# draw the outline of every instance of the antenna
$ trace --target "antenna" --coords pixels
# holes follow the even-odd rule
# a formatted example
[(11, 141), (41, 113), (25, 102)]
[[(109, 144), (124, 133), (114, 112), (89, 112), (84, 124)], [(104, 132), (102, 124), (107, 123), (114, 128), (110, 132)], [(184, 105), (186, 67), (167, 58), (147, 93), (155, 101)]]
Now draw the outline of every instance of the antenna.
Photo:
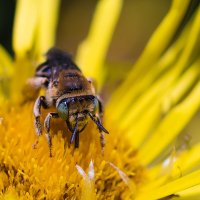
[(99, 129), (99, 130), (104, 132), (108, 134), (110, 133), (103, 127), (103, 126), (97, 116), (95, 120), (95, 118), (89, 111), (88, 113), (89, 117), (93, 120)]
[(72, 144), (75, 138), (77, 132), (78, 122), (78, 115), (76, 115), (76, 121), (74, 129), (70, 140), (70, 144)]

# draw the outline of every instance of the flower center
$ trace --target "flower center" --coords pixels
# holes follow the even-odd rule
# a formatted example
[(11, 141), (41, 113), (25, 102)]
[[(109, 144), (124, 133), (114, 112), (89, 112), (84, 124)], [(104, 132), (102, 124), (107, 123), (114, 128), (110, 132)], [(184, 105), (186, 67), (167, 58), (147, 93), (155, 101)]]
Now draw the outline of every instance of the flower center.
[(37, 137), (33, 125), (32, 104), (28, 104), (23, 106), (18, 106), (12, 107), (9, 103), (1, 109), (0, 140), (1, 140), (0, 147), (1, 151), (0, 164), (1, 171), (0, 176), (2, 183), (0, 189), (8, 192), (8, 189), (14, 195), (18, 196), (25, 194), (30, 197), (38, 198), (45, 196), (50, 199), (70, 198), (75, 197), (79, 198), (83, 191), (83, 185), (84, 179), (76, 168), (77, 164), (87, 172), (90, 172), (89, 165), (91, 161), (94, 163), (94, 176), (91, 181), (95, 193), (98, 199), (108, 199), (112, 197), (119, 199), (131, 198), (137, 190), (146, 180), (146, 173), (145, 168), (138, 162), (137, 153), (123, 137), (124, 136), (111, 129), (110, 134), (106, 136), (106, 144), (104, 157), (101, 152), (101, 148), (99, 139), (100, 135), (94, 123), (89, 123), (86, 129), (80, 135), (80, 144), (79, 149), (74, 149), (73, 144), (69, 148), (69, 140), (71, 136), (71, 132), (67, 128), (66, 124), (61, 120), (52, 120), (52, 128), (51, 133), (53, 136), (53, 157), (49, 158), (49, 151), (47, 141), (43, 134), (40, 138), (36, 149), (31, 148)]

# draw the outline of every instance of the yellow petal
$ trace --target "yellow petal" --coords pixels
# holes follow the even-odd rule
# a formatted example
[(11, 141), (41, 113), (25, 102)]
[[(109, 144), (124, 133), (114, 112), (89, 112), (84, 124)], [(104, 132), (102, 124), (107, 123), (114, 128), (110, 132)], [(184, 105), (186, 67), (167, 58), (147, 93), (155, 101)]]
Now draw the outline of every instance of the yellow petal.
[(82, 68), (83, 72), (86, 76), (94, 78), (99, 83), (98, 87), (100, 87), (103, 81), (104, 73), (103, 67), (107, 51), (114, 32), (115, 27), (119, 17), (122, 5), (122, 0), (102, 0), (98, 2), (98, 3), (88, 36), (81, 44), (78, 49), (76, 60), (79, 66)]
[(200, 143), (193, 145), (191, 148), (187, 149), (180, 153), (179, 151), (180, 155), (174, 154), (176, 155), (171, 154), (168, 158), (161, 163), (152, 167), (153, 168), (149, 169), (148, 174), (149, 176), (152, 181), (150, 183), (145, 186), (145, 190), (150, 188), (154, 188), (159, 186), (168, 180), (173, 178), (174, 179), (190, 172), (194, 169), (199, 166), (199, 162), (200, 160), (199, 156), (200, 148)]
[[(198, 41), (200, 29), (199, 23), (200, 19), (200, 10), (197, 10), (194, 21), (193, 21), (191, 25), (189, 23), (189, 26), (186, 31), (182, 36), (187, 37), (187, 39), (184, 45), (184, 48), (179, 57), (177, 57), (177, 61), (173, 65), (173, 67), (172, 72), (168, 72), (168, 76), (174, 76), (174, 80), (175, 79), (176, 79), (184, 68), (186, 68), (188, 63), (192, 56), (195, 48), (198, 48)], [(132, 110), (131, 106), (136, 107), (139, 109), (137, 105), (134, 104), (133, 99), (137, 85), (140, 87), (140, 82), (141, 80), (139, 78), (138, 83), (133, 80), (129, 83), (129, 87), (127, 84), (127, 88), (129, 88), (129, 92), (125, 93), (126, 89), (125, 88), (123, 92), (124, 93), (119, 96), (113, 95), (111, 101), (111, 105), (112, 105), (110, 109), (112, 110), (117, 107), (119, 108), (116, 113), (114, 119), (118, 119), (122, 118), (120, 117), (123, 111), (124, 111), (132, 113), (136, 112), (135, 111), (134, 107)], [(158, 93), (159, 89), (161, 92), (169, 83), (170, 82), (165, 82), (164, 78), (169, 80), (173, 78), (173, 77), (167, 77), (167, 71), (162, 78), (162, 76), (157, 81), (156, 79), (154, 84), (148, 88), (147, 93), (146, 95), (145, 92), (147, 91), (140, 91), (140, 99), (137, 99), (138, 103), (141, 99), (143, 97), (142, 103), (144, 103), (144, 105), (150, 104), (150, 99), (148, 98), (151, 98), (156, 97), (151, 95), (157, 94), (158, 97), (160, 93)], [(148, 73), (148, 70), (149, 66), (147, 67), (146, 65), (146, 68), (143, 73), (148, 74), (146, 75), (151, 76), (151, 73)], [(156, 69), (154, 70), (159, 70), (158, 66), (161, 66), (156, 64), (151, 67)], [(130, 87), (134, 82), (135, 86), (131, 87)], [(187, 32), (189, 28), (189, 33), (187, 36)], [(129, 74), (128, 79), (130, 79), (130, 75)], [(124, 109), (128, 109), (128, 111), (126, 110)], [(120, 99), (120, 101), (117, 100)], [(139, 106), (142, 107), (142, 105)], [(136, 91), (137, 93), (137, 88)]]
[(3, 46), (0, 45), (0, 104), (4, 103), (5, 99), (8, 98), (10, 92), (9, 91), (9, 86), (10, 80), (13, 74), (14, 70), (13, 65), (13, 61), (12, 59), (3, 47)]
[(14, 23), (13, 40), (13, 47), (15, 52), (18, 57), (23, 57), (26, 53), (31, 51), (34, 46), (35, 50), (35, 54), (40, 56), (45, 53), (48, 49), (54, 45), (55, 35), (55, 31), (57, 23), (58, 12), (59, 4), (60, 0), (40, 0), (42, 1), (36, 0), (28, 0), (30, 1), (22, 0), (18, 0), (17, 5), (15, 19)]
[(15, 18), (14, 19), (13, 38), (13, 48), (15, 52), (18, 57), (23, 57), (32, 47), (35, 33), (35, 29), (37, 24), (38, 16), (38, 5), (40, 1), (38, 0), (18, 0), (17, 2)]
[(199, 200), (200, 194), (200, 184), (197, 185), (193, 187), (177, 193), (177, 196), (178, 194), (180, 200)]
[[(173, 67), (169, 70), (162, 76), (151, 86), (149, 86), (148, 90), (144, 91), (135, 102), (128, 106), (128, 110), (119, 117), (118, 116), (118, 110), (126, 104), (123, 100), (118, 101), (117, 109), (114, 109), (117, 111), (114, 118), (114, 120), (117, 115), (118, 122), (116, 119), (116, 122), (123, 131), (129, 129), (128, 135), (133, 135), (134, 133), (133, 139), (135, 142), (136, 147), (141, 144), (141, 143), (148, 132), (150, 128), (156, 125), (159, 118), (161, 118), (163, 113), (165, 112), (181, 98), (195, 80), (197, 75), (198, 69), (194, 65), (194, 71), (186, 75), (178, 86), (175, 86), (176, 80), (181, 74), (186, 67), (188, 67), (188, 63), (194, 53), (194, 49), (198, 47), (197, 43), (199, 35), (200, 29), (199, 25), (200, 17), (200, 11), (198, 10), (197, 12), (188, 36), (188, 39), (180, 56), (177, 60)], [(163, 97), (164, 99), (164, 108), (162, 107)], [(146, 122), (148, 126), (143, 126), (144, 122)], [(199, 61), (196, 61), (196, 65), (198, 65)], [(169, 91), (172, 89), (173, 93)], [(130, 90), (127, 92), (130, 93)], [(135, 141), (135, 137), (137, 137)]]
[(156, 190), (142, 191), (141, 190), (136, 199), (137, 200), (146, 200), (148, 197), (148, 200), (153, 200), (169, 196), (175, 194), (188, 188), (191, 188), (196, 185), (200, 184), (200, 170), (197, 170), (197, 171), (177, 179), (167, 184), (160, 187), (156, 188)]
[[(154, 190), (161, 186), (162, 185), (168, 180), (169, 180), (169, 176), (165, 175), (162, 176), (154, 180), (149, 181), (146, 185), (143, 186), (141, 190), (142, 190), (142, 193), (148, 191)], [(140, 190), (139, 193), (141, 192)]]
[[(170, 10), (149, 41), (147, 45), (139, 59), (134, 66), (128, 77), (125, 81), (120, 87), (114, 94), (112, 98), (114, 102), (117, 98), (123, 96), (125, 90), (130, 87), (136, 79), (137, 79), (142, 75), (148, 71), (151, 67), (157, 60), (162, 54), (164, 50), (168, 47), (173, 37), (177, 30), (177, 28), (181, 22), (184, 16), (190, 2), (189, 0), (174, 0), (173, 2), (172, 0), (172, 5)], [(164, 40), (162, 39), (165, 38)]]
[(92, 160), (90, 162), (88, 176), (85, 172), (79, 165), (76, 165), (76, 167), (78, 171), (78, 172), (83, 178), (82, 189), (81, 200), (90, 200), (88, 199), (95, 200), (96, 198), (96, 197), (94, 189), (94, 168)]
[(112, 96), (112, 98), (108, 105), (108, 108), (105, 110), (108, 112), (112, 112), (112, 114), (115, 107), (117, 107), (118, 108), (116, 113), (112, 117), (113, 120), (121, 119), (121, 115), (128, 110), (126, 109), (130, 110), (130, 104), (133, 104), (136, 98), (137, 99), (140, 95), (140, 94), (144, 93), (148, 87), (154, 83), (158, 77), (162, 75), (163, 71), (164, 71), (171, 68), (171, 66), (175, 64), (180, 55), (180, 53), (185, 43), (185, 41), (188, 36), (188, 29), (191, 27), (187, 27), (187, 28), (178, 40), (178, 41), (174, 43), (162, 57), (152, 66), (150, 71), (149, 72), (145, 72), (141, 77), (140, 75), (140, 80), (136, 83), (131, 84), (131, 88), (129, 88), (129, 92), (124, 92), (124, 94), (120, 97), (120, 101), (116, 101), (119, 99), (118, 98), (117, 96), (115, 100)]
[(194, 88), (187, 98), (181, 103), (179, 104), (174, 108), (172, 110), (162, 121), (151, 137), (144, 145), (141, 149), (140, 154), (143, 163), (147, 164), (152, 161), (155, 157), (159, 155), (164, 148), (170, 143), (175, 136), (180, 133), (180, 132), (186, 125), (197, 111), (200, 105), (200, 82), (198, 82), (198, 83)]
[(37, 55), (38, 56), (43, 56), (47, 51), (47, 50), (53, 46), (54, 46), (55, 42), (56, 29), (57, 25), (59, 10), (60, 0), (41, 0), (39, 4), (38, 5), (39, 15), (38, 18), (38, 23), (36, 31), (36, 38), (35, 40), (36, 44), (35, 48), (35, 52)]
[(172, 172), (171, 171), (172, 176), (177, 176), (175, 175), (180, 174), (180, 170), (181, 170), (181, 174), (187, 173), (191, 171), (195, 168), (199, 166), (200, 159), (199, 155), (200, 149), (200, 143), (193, 145), (190, 149), (186, 149), (177, 159), (174, 165), (175, 166)]
[[(133, 142), (134, 146), (138, 148), (144, 140), (146, 136), (159, 122), (162, 116), (166, 113), (175, 105), (180, 101), (197, 79), (199, 75), (199, 67), (200, 61), (198, 62), (197, 62), (192, 66), (176, 81), (172, 87), (164, 92), (164, 94), (160, 93), (160, 97), (152, 101), (150, 107), (142, 110), (141, 112), (137, 114), (137, 108), (139, 108), (141, 104), (139, 104), (135, 108), (133, 114), (135, 117), (130, 118), (130, 114), (126, 119), (126, 121), (122, 122), (121, 127), (124, 128), (128, 126), (129, 126), (129, 129), (127, 130), (127, 134)], [(128, 125), (132, 123), (133, 124), (132, 126)], [(166, 81), (164, 84), (167, 85)], [(142, 125), (145, 123), (145, 126)], [(143, 112), (144, 114), (141, 113)]]
[(0, 76), (3, 76), (8, 75), (8, 76), (13, 74), (13, 61), (8, 52), (4, 49), (2, 45), (0, 45)]

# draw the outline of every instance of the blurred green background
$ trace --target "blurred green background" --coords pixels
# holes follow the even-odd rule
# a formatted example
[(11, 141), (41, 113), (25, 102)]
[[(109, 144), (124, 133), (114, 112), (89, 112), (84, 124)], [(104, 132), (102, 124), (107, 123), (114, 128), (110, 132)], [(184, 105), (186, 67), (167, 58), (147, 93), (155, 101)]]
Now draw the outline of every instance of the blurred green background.
[[(107, 60), (113, 62), (126, 61), (130, 61), (132, 62), (138, 57), (150, 36), (162, 19), (167, 12), (171, 3), (171, 0), (150, 0), (125, 0), (123, 6), (121, 15), (109, 49), (108, 54)], [(82, 1), (78, 0), (72, 1), (62, 1), (61, 8), (60, 16), (60, 20), (58, 26), (57, 42), (57, 46), (63, 49), (65, 49), (74, 54), (75, 54), (78, 45), (86, 36), (88, 32), (97, 1), (93, 0)]]
[[(108, 52), (107, 60), (113, 62), (133, 62), (139, 55), (144, 47), (150, 36), (167, 12), (171, 3), (171, 0), (132, 0), (125, 0), (123, 6), (121, 15)], [(86, 37), (95, 8), (98, 1), (94, 0), (80, 1), (82, 0), (75, 0), (71, 1), (63, 0), (60, 7), (60, 13), (57, 32), (57, 39), (56, 46), (57, 46), (75, 55), (78, 44)], [(0, 0), (0, 42), (12, 53), (11, 43), (13, 20), (16, 1), (14, 0)]]

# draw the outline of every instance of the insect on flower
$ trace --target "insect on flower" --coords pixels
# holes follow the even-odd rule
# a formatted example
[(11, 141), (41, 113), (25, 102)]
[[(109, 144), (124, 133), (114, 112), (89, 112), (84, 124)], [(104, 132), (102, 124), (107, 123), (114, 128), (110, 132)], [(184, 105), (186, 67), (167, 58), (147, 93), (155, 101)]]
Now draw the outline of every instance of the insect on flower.
[[(56, 108), (56, 112), (52, 112), (48, 113), (44, 121), (44, 126), (49, 147), (50, 151), (50, 156), (52, 156), (52, 140), (50, 132), (51, 126), (51, 118), (61, 118), (66, 121), (68, 128), (72, 134), (71, 136), (70, 143), (71, 145), (75, 140), (75, 148), (79, 148), (79, 133), (83, 131), (87, 124), (89, 118), (96, 124), (99, 130), (100, 134), (100, 143), (103, 150), (105, 144), (104, 139), (104, 133), (102, 132), (108, 133), (108, 131), (103, 127), (102, 122), (103, 108), (102, 104), (100, 100), (95, 93), (95, 89), (91, 80), (86, 79), (83, 75), (81, 71), (71, 59), (68, 54), (58, 49), (52, 48), (47, 52), (46, 57), (46, 61), (38, 66), (34, 77), (29, 79), (29, 83), (35, 90), (39, 90), (41, 88), (45, 88), (45, 96), (40, 96), (36, 99), (33, 110), (34, 116), (34, 123), (37, 135), (39, 136), (42, 135), (42, 128), (40, 119), (41, 115), (41, 107), (45, 108)], [(35, 145), (39, 142), (37, 141)]]

